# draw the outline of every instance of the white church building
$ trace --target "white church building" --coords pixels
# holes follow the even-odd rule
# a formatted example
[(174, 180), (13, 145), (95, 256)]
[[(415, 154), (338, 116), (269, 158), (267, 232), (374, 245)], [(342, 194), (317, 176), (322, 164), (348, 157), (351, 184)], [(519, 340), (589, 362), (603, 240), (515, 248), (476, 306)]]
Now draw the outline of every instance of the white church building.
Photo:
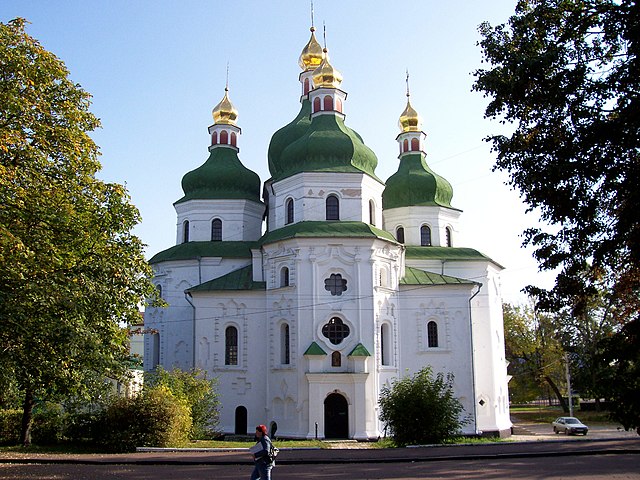
[(382, 387), (430, 365), (434, 372), (454, 373), (454, 388), (470, 420), (463, 433), (508, 436), (510, 427), (499, 264), (478, 251), (456, 246), (461, 211), (451, 206), (452, 185), (429, 169), (420, 117), (408, 101), (399, 119), (399, 170), (385, 182), (376, 176), (377, 156), (345, 122), (346, 93), (340, 89), (342, 78), (314, 36), (314, 29), (300, 56), (301, 110), (295, 119), (273, 134), (268, 153), (270, 178), (264, 182), (240, 162), (237, 112), (226, 94), (213, 111), (214, 124), (209, 127), (209, 156), (205, 163), (182, 178), (183, 197), (176, 201), (177, 223), (176, 245), (151, 257), (154, 281), (169, 307), (146, 309), (144, 326), (158, 333), (145, 335), (144, 369), (200, 368), (217, 378), (221, 404), (220, 431), (231, 434), (252, 433), (254, 424), (269, 424), (279, 437), (375, 439), (384, 434), (385, 427), (379, 420), (378, 398)]

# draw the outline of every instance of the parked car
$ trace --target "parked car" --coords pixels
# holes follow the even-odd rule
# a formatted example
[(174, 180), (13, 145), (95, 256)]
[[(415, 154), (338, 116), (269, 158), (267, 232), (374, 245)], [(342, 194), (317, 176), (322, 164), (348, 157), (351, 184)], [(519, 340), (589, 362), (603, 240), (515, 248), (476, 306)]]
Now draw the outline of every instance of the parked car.
[(558, 417), (552, 424), (554, 433), (559, 434), (557, 433), (563, 432), (567, 435), (574, 434), (582, 434), (587, 435), (588, 431), (588, 427), (581, 422), (577, 418), (573, 417)]

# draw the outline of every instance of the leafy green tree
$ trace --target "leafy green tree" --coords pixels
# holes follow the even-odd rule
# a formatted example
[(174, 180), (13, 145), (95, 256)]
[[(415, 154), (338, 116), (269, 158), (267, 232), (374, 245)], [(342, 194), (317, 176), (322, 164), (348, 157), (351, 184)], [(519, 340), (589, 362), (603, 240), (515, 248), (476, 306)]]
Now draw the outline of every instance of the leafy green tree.
[(39, 42), (24, 32), (25, 20), (16, 19), (0, 26), (0, 206), (0, 359), (7, 376), (15, 380), (23, 399), (22, 443), (29, 444), (33, 405), (38, 400), (57, 400), (70, 396), (82, 396), (89, 386), (105, 377), (120, 378), (125, 374), (128, 357), (127, 338), (128, 326), (139, 319), (139, 306), (144, 300), (155, 296), (150, 270), (145, 260), (141, 241), (130, 232), (140, 218), (123, 185), (101, 182), (95, 177), (99, 169), (98, 148), (88, 134), (99, 126), (99, 120), (89, 111), (90, 95), (68, 79), (68, 72), (62, 61), (42, 47)]
[(462, 426), (469, 422), (468, 418), (462, 418), (464, 408), (458, 399), (454, 395), (452, 374), (437, 373), (434, 378), (430, 367), (426, 367), (411, 377), (405, 377), (394, 381), (391, 387), (385, 386), (381, 389), (379, 401), (380, 407), (380, 420), (385, 423), (390, 430), (397, 445), (442, 443), (460, 434)]
[[(484, 116), (512, 125), (512, 134), (490, 136), (497, 155), (496, 168), (509, 173), (511, 185), (519, 191), (531, 210), (536, 210), (552, 228), (531, 228), (525, 231), (524, 242), (535, 247), (535, 255), (542, 270), (560, 270), (551, 292), (529, 289), (540, 298), (539, 307), (553, 312), (567, 306), (578, 317), (587, 310), (589, 299), (599, 291), (607, 291), (611, 299), (611, 314), (621, 326), (640, 321), (640, 187), (640, 84), (639, 41), (640, 11), (635, 0), (520, 0), (508, 23), (493, 27), (486, 22), (480, 26), (484, 61), (490, 67), (476, 70), (474, 89), (491, 98)], [(621, 338), (620, 342), (639, 341), (637, 337)], [(640, 410), (631, 416), (640, 419)]]
[(144, 388), (151, 388), (162, 387), (166, 388), (177, 398), (184, 402), (189, 409), (192, 421), (190, 436), (193, 439), (211, 438), (216, 435), (219, 418), (219, 405), (218, 394), (216, 389), (217, 379), (208, 379), (204, 371), (197, 369), (186, 371), (178, 369), (166, 371), (159, 365), (155, 371), (146, 374)]
[(532, 400), (543, 395), (545, 384), (551, 389), (565, 411), (570, 411), (562, 393), (565, 383), (565, 369), (564, 350), (556, 334), (557, 330), (552, 316), (536, 311), (533, 305), (517, 305), (503, 304), (505, 339), (505, 352), (506, 358), (509, 362), (508, 371), (512, 377), (510, 385), (511, 400), (515, 402)]

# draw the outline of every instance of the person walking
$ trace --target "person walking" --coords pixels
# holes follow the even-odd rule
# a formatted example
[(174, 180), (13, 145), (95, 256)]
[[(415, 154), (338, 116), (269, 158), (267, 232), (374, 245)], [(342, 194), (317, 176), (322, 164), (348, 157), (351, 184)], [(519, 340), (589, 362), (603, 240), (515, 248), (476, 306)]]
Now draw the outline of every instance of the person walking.
[(271, 440), (267, 434), (267, 427), (264, 425), (258, 425), (256, 428), (256, 433), (255, 435), (257, 442), (250, 450), (253, 454), (255, 466), (251, 475), (251, 480), (271, 480), (271, 471), (275, 463), (269, 458), (269, 454), (272, 444)]

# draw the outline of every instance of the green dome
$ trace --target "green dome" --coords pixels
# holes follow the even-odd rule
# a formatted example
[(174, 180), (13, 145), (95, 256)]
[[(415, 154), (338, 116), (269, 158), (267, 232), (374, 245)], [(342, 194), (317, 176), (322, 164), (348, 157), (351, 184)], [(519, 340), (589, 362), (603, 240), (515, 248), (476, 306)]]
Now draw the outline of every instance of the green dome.
[(439, 206), (451, 208), (451, 201), (453, 194), (452, 186), (447, 180), (433, 172), (426, 163), (424, 153), (415, 153), (402, 156), (398, 171), (388, 179), (382, 197), (383, 209), (387, 209), (412, 206)]
[(381, 182), (376, 176), (374, 172), (378, 162), (377, 158), (373, 151), (366, 146), (359, 135), (344, 124), (344, 120), (338, 116), (330, 115), (319, 115), (314, 118), (304, 134), (297, 140), (284, 149), (280, 157), (278, 173), (271, 172), (275, 181), (303, 172), (309, 172), (364, 173)]
[(175, 203), (180, 203), (194, 199), (243, 199), (260, 202), (260, 188), (261, 182), (258, 175), (244, 166), (239, 159), (235, 148), (217, 147), (212, 149), (209, 157), (203, 165), (185, 174), (182, 180), (182, 188), (185, 195)]
[(311, 111), (311, 104), (307, 97), (302, 102), (300, 111), (295, 119), (287, 125), (280, 129), (272, 136), (268, 151), (268, 164), (270, 173), (273, 178), (280, 178), (282, 171), (282, 167), (281, 156), (284, 149), (297, 140), (304, 134), (311, 123), (310, 117)]

